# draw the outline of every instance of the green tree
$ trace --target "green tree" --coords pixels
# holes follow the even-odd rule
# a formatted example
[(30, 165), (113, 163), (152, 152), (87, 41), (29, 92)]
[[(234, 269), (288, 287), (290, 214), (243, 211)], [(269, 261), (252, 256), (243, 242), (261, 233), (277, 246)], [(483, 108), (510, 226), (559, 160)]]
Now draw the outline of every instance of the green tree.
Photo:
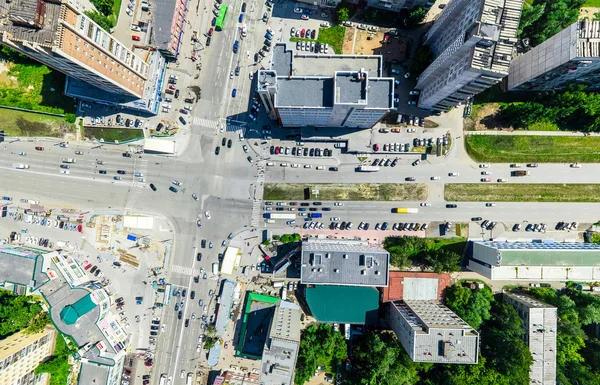
[(416, 27), (419, 24), (424, 20), (427, 13), (426, 9), (419, 7), (417, 7), (410, 10), (407, 22), (407, 27), (410, 28)]
[(339, 7), (336, 12), (336, 16), (338, 23), (343, 23), (349, 20), (350, 16), (349, 15), (349, 9), (346, 7)]
[(346, 342), (341, 333), (335, 331), (330, 325), (324, 324), (310, 325), (302, 333), (295, 375), (295, 383), (301, 385), (308, 381), (314, 373), (318, 366), (323, 365), (329, 367), (334, 367), (347, 357), (347, 351)]
[(292, 234), (285, 234), (281, 235), (280, 241), (285, 244), (288, 243), (297, 242), (301, 240), (301, 238), (300, 234), (296, 233)]
[(50, 373), (50, 385), (65, 385), (70, 372), (70, 366), (68, 360), (70, 355), (76, 352), (77, 349), (68, 345), (63, 336), (59, 334), (56, 339), (56, 342), (54, 354), (49, 358), (37, 366), (33, 372), (37, 375), (43, 373)]
[(33, 334), (41, 332), (51, 321), (49, 316), (47, 312), (43, 312), (32, 319), (27, 327), (24, 331), (25, 334)]
[[(531, 15), (528, 14), (525, 20), (520, 20), (528, 25), (521, 27), (522, 31), (521, 37), (527, 37), (531, 39), (533, 46), (536, 46), (565, 28), (577, 21), (579, 14), (579, 10), (586, 0), (534, 0), (533, 6), (545, 5), (543, 10), (533, 10)], [(535, 18), (538, 13), (542, 14)]]
[(475, 329), (479, 329), (482, 322), (490, 318), (490, 313), (491, 305), (494, 300), (491, 290), (487, 287), (474, 291), (460, 283), (447, 287), (445, 295), (445, 304), (466, 322)]
[(38, 301), (29, 296), (14, 296), (11, 292), (4, 290), (0, 290), (0, 338), (7, 336), (11, 334), (22, 330), (26, 328), (32, 320), (33, 320), (42, 312), (42, 308)]
[(76, 119), (76, 115), (72, 113), (66, 113), (64, 116), (66, 122), (71, 123), (75, 123)]
[[(110, 14), (106, 15), (97, 11), (89, 11), (89, 10), (84, 12), (85, 16), (86, 15), (102, 28), (108, 32), (115, 26), (114, 21)], [(112, 13), (112, 8), (111, 11)]]
[(113, 6), (114, 4), (112, 0), (91, 0), (92, 3), (99, 12), (106, 16), (109, 16), (113, 14)]
[(454, 252), (447, 250), (442, 249), (438, 249), (438, 250), (428, 253), (425, 259), (428, 265), (432, 268), (434, 272), (438, 273), (447, 272), (455, 272), (460, 270), (460, 266), (461, 256)]
[(543, 14), (545, 10), (546, 4), (542, 3), (527, 7), (524, 7), (521, 16), (518, 33), (518, 36), (522, 35), (524, 29), (528, 27), (538, 20)]

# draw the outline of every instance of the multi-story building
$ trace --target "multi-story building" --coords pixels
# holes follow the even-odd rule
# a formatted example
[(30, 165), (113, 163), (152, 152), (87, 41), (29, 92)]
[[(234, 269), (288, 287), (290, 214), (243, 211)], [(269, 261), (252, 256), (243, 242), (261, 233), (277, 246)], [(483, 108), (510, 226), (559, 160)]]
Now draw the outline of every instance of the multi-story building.
[(504, 302), (511, 304), (516, 310), (519, 315), (524, 321), (523, 325), (524, 329), (523, 339), (529, 348), (533, 358), (533, 362), (530, 371), (530, 380), (531, 384), (551, 385), (556, 385), (556, 359), (557, 325), (557, 308), (526, 295), (510, 293), (504, 293), (503, 298)]
[(26, 385), (30, 385), (47, 384), (47, 374), (36, 375), (34, 371), (39, 364), (54, 353), (55, 344), (57, 336), (57, 331), (50, 326), (46, 326), (41, 332), (33, 334), (26, 334), (22, 332), (16, 333), (0, 341), (0, 385), (11, 385), (15, 384)]
[(478, 363), (479, 334), (463, 320), (437, 300), (404, 300), (388, 302), (387, 321), (412, 360), (416, 362), (422, 362), (452, 364), (474, 364)]
[(370, 7), (382, 9), (388, 11), (400, 12), (403, 9), (410, 9), (415, 7), (428, 8), (435, 2), (431, 0), (367, 0), (367, 5)]
[(273, 47), (271, 69), (258, 72), (258, 92), (269, 116), (274, 120), (279, 120), (282, 127), (328, 127), (369, 128), (373, 126), (393, 108), (394, 86), (394, 78), (382, 78), (382, 57), (378, 55), (333, 55), (297, 52), (285, 43), (278, 43)]
[(592, 91), (600, 90), (600, 21), (591, 21), (586, 19), (576, 22), (529, 51), (515, 58), (511, 63), (509, 74), (506, 80), (506, 89), (510, 91), (547, 91), (563, 89), (572, 85), (583, 84), (588, 86), (585, 90)]
[(509, 65), (512, 60), (523, 0), (451, 0), (425, 36), (424, 43), (430, 47), (434, 55), (434, 60), (420, 76), (416, 88), (421, 91), (418, 104), (419, 107), (436, 111), (443, 111), (453, 107), (499, 82), (509, 73)]
[(67, 75), (111, 92), (124, 95), (142, 97), (144, 81), (148, 74), (148, 65), (124, 45), (114, 38), (83, 13), (85, 9), (81, 4), (73, 0), (48, 1), (44, 0), (18, 0), (7, 3), (7, 8), (2, 15), (3, 20), (0, 26), (1, 43)]
[(270, 325), (269, 332), (264, 348), (260, 367), (259, 382), (262, 385), (293, 385), (296, 362), (300, 344), (300, 319), (301, 311), (299, 306), (290, 302), (283, 301), (279, 301), (277, 305)]
[(469, 269), (493, 280), (506, 280), (575, 281), (592, 282), (600, 280), (600, 245), (591, 243), (571, 242), (565, 242), (561, 243), (548, 241), (542, 242), (473, 241), (473, 254), (467, 263)]

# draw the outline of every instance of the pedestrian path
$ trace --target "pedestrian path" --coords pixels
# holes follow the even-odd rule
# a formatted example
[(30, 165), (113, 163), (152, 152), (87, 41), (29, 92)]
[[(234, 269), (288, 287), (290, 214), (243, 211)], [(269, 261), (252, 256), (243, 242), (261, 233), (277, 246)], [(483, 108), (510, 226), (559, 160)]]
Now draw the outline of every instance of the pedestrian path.
[(253, 201), (252, 212), (251, 227), (258, 227), (259, 223), (261, 219), (262, 206), (263, 202), (262, 198), (263, 196), (264, 186), (266, 167), (265, 160), (260, 160), (262, 161), (257, 162), (257, 177), (255, 185), (255, 191)]
[(177, 265), (172, 265), (171, 268), (171, 272), (174, 273), (178, 273), (184, 275), (194, 275), (192, 276), (200, 275), (200, 270), (198, 269), (191, 269), (193, 268)]
[[(220, 125), (220, 122), (212, 120), (202, 118), (198, 117), (194, 117), (193, 125), (210, 128), (215, 129), (219, 129)], [(226, 132), (232, 132), (241, 130), (245, 127), (239, 124), (235, 124), (230, 122), (226, 122)]]

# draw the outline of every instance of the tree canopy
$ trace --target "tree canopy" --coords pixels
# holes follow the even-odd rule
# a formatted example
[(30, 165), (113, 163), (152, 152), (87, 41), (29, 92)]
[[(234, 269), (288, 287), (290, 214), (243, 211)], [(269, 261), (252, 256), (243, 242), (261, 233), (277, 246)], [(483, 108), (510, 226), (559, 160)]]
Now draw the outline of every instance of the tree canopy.
[(347, 349), (346, 342), (343, 335), (335, 330), (328, 324), (318, 324), (309, 326), (302, 333), (298, 358), (296, 367), (295, 380), (296, 384), (301, 385), (308, 381), (314, 373), (318, 366), (325, 366), (330, 368), (342, 362), (347, 356)]
[(447, 288), (445, 294), (445, 302), (447, 306), (466, 322), (475, 329), (479, 329), (483, 321), (490, 319), (490, 315), (491, 305), (494, 300), (492, 290), (486, 286), (482, 289), (472, 290), (460, 282)]
[(429, 268), (438, 273), (459, 271), (460, 265), (461, 255), (456, 252), (457, 248), (456, 245), (464, 249), (463, 238), (445, 239), (410, 237), (387, 237), (384, 242), (384, 247), (390, 254), (390, 261), (392, 265), (401, 268), (409, 267), (415, 264), (424, 266)]
[(67, 383), (67, 379), (70, 371), (70, 366), (68, 362), (69, 356), (78, 350), (74, 347), (70, 347), (66, 342), (64, 338), (59, 334), (56, 339), (56, 343), (54, 353), (51, 357), (38, 365), (34, 371), (36, 375), (43, 373), (50, 373), (50, 385), (63, 385)]
[[(0, 290), (0, 339), (9, 335), (27, 328), (31, 323), (32, 325), (29, 331), (32, 332), (39, 329), (39, 323), (48, 319), (44, 317), (38, 317), (43, 310), (39, 302), (33, 298), (28, 296), (14, 296), (11, 292), (4, 290)], [(46, 325), (47, 321), (42, 327)]]
[(575, 22), (576, 22), (579, 16), (579, 10), (586, 0), (534, 0), (531, 7), (526, 7), (521, 18), (520, 36), (530, 38), (532, 46), (536, 46)]

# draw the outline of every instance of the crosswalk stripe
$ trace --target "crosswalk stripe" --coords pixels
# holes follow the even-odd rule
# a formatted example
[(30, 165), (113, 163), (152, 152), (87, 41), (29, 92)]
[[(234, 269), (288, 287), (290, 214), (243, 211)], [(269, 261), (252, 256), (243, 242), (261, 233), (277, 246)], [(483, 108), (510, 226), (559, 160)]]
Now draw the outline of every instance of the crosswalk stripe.
[(261, 212), (262, 206), (262, 198), (264, 189), (265, 173), (265, 163), (262, 159), (261, 161), (257, 162), (258, 170), (258, 175), (256, 180), (255, 189), (255, 198), (253, 202), (251, 222), (251, 226), (258, 227), (260, 219)]
[(173, 273), (177, 273), (185, 275), (200, 275), (200, 270), (198, 269), (193, 269), (189, 267), (178, 265), (173, 265), (172, 264), (171, 269)]
[[(210, 128), (214, 129), (218, 129), (220, 126), (220, 122), (198, 117), (194, 117), (193, 121), (193, 125)], [(244, 126), (239, 124), (234, 124), (230, 122), (226, 122), (226, 128), (225, 128), (227, 132), (233, 132), (244, 129)]]

